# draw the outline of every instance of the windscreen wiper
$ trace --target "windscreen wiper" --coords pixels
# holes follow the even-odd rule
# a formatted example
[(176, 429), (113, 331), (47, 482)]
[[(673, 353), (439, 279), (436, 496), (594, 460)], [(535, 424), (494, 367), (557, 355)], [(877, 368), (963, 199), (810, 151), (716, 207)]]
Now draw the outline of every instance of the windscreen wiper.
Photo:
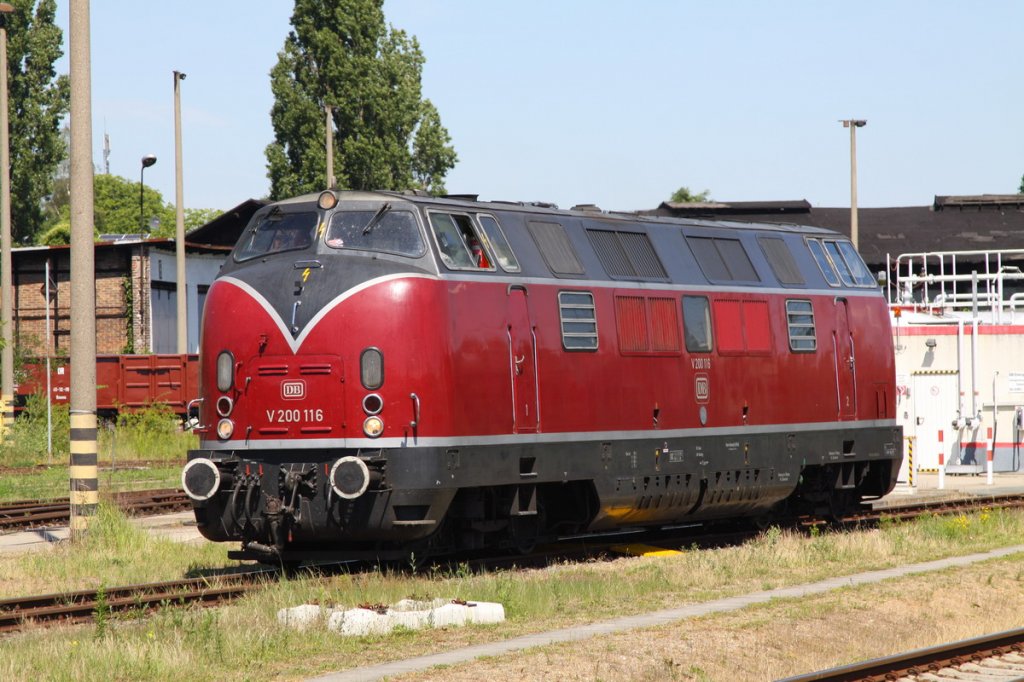
[(381, 207), (374, 215), (364, 227), (362, 230), (363, 235), (369, 234), (372, 230), (380, 221), (386, 213), (391, 207), (391, 203), (384, 203)]

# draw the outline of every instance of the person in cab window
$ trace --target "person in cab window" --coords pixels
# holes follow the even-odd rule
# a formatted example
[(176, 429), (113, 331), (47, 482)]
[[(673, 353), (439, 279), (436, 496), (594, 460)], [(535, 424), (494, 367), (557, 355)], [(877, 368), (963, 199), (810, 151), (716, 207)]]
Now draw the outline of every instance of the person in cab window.
[(485, 251), (479, 239), (475, 236), (470, 236), (468, 241), (471, 254), (472, 254), (475, 265), (480, 268), (489, 268), (491, 267)]

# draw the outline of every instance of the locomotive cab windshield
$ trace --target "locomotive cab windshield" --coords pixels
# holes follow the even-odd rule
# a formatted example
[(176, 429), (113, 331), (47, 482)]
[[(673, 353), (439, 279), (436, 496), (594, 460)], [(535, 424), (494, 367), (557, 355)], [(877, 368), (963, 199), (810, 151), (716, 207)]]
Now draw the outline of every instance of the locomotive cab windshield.
[(335, 213), (331, 218), (325, 244), (332, 249), (349, 249), (389, 253), (412, 257), (420, 257), (425, 253), (425, 246), (415, 216), (410, 211), (390, 209), (390, 204), (385, 204), (376, 211), (370, 209), (360, 210), (342, 210)]
[(234, 254), (237, 263), (272, 254), (309, 248), (313, 243), (318, 221), (317, 213), (309, 211), (295, 212), (285, 212), (276, 207), (270, 211), (255, 218), (241, 238)]

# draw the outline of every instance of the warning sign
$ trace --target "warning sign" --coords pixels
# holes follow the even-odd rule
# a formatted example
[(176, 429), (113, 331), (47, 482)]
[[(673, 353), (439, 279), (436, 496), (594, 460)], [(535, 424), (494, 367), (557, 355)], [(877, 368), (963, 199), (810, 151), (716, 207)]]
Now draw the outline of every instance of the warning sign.
[(1024, 393), (1024, 372), (1010, 372), (1008, 375), (1008, 389), (1010, 393)]

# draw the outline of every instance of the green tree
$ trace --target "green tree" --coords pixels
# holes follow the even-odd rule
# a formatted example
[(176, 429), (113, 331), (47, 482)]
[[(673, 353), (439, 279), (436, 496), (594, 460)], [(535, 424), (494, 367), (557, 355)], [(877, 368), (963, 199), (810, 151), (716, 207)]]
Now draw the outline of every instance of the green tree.
[[(98, 174), (94, 178), (94, 231), (97, 237), (101, 234), (148, 234), (152, 237), (174, 237), (176, 229), (176, 219), (174, 206), (164, 201), (161, 193), (147, 185), (143, 188), (141, 213), (139, 204), (140, 194), (139, 183), (116, 175)], [(36, 242), (41, 245), (68, 244), (70, 239), (70, 206), (66, 200), (54, 195), (47, 207), (47, 211), (53, 213), (48, 218), (45, 228), (37, 235)], [(186, 231), (201, 226), (222, 213), (217, 209), (184, 209), (184, 221)], [(56, 182), (58, 187), (63, 180), (58, 178)]]
[(1022, 176), (1020, 185), (1018, 189), (1018, 193), (1024, 194), (1024, 176)]
[(322, 189), (325, 185), (324, 106), (333, 106), (335, 175), (339, 186), (355, 189), (424, 189), (436, 193), (444, 192), (443, 179), (458, 159), (435, 106), (421, 96), (421, 74), (425, 60), (415, 38), (385, 24), (382, 0), (296, 0), (291, 22), (293, 27), (270, 74), (275, 101), (270, 114), (276, 140), (266, 148), (271, 198), (277, 199)]
[(54, 64), (62, 55), (63, 32), (55, 25), (56, 0), (10, 0), (16, 11), (6, 17), (8, 37), (8, 72), (10, 136), (12, 237), (16, 242), (23, 243), (32, 240), (44, 223), (43, 198), (50, 195), (55, 169), (68, 152), (60, 131), (60, 122), (69, 109), (69, 81), (66, 75), (56, 76)]
[(175, 212), (173, 206), (165, 203), (160, 192), (147, 186), (142, 189), (142, 204), (140, 212), (140, 184), (116, 175), (99, 174), (94, 177), (94, 218), (96, 230), (101, 234), (149, 234), (155, 237), (173, 236), (175, 231)]
[(688, 187), (683, 186), (676, 190), (670, 197), (670, 202), (677, 203), (701, 203), (710, 201), (710, 191), (706, 189), (698, 193), (692, 193)]
[(184, 225), (186, 232), (206, 224), (222, 214), (223, 211), (216, 209), (192, 209), (186, 208), (184, 211)]

